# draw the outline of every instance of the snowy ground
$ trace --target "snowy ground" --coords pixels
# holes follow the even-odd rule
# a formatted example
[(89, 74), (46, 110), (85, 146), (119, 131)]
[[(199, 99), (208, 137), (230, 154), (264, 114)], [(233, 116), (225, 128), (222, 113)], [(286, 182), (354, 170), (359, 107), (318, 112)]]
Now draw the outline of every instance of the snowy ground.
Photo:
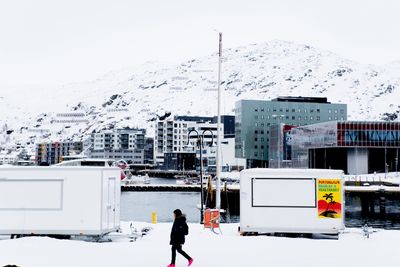
[[(190, 233), (184, 248), (195, 260), (193, 266), (291, 266), (325, 266), (376, 266), (398, 266), (398, 242), (400, 238), (400, 231), (391, 231), (381, 230), (371, 235), (369, 239), (364, 238), (359, 229), (349, 229), (340, 235), (339, 240), (314, 240), (299, 238), (284, 238), (263, 236), (251, 237), (241, 237), (237, 231), (238, 224), (222, 225), (223, 235), (216, 235), (197, 224), (190, 224)], [(131, 242), (114, 237), (115, 242), (97, 243), (74, 240), (60, 240), (43, 237), (34, 237), (15, 239), (11, 240), (3, 236), (0, 241), (0, 266), (7, 264), (14, 264), (25, 267), (36, 266), (44, 267), (65, 266), (155, 266), (159, 267), (168, 265), (170, 258), (169, 234), (171, 223), (161, 223), (152, 226), (153, 230), (147, 235), (135, 242)], [(186, 266), (187, 262), (178, 254), (177, 266)], [(127, 222), (123, 226), (124, 231), (128, 232)], [(139, 228), (147, 224), (138, 224)]]
[(386, 174), (384, 173), (369, 174), (355, 175), (345, 175), (345, 181), (349, 181), (366, 183), (371, 182), (386, 182), (394, 184), (400, 184), (400, 173), (396, 172), (390, 172)]

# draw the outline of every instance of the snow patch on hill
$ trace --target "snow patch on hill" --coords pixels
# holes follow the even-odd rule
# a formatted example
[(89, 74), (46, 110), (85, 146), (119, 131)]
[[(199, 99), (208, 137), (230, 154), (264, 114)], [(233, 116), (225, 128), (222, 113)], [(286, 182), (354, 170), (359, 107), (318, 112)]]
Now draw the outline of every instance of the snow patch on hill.
[[(170, 113), (174, 115), (197, 115), (214, 116), (217, 112), (217, 69), (218, 57), (216, 53), (205, 57), (188, 60), (177, 65), (167, 66), (152, 62), (136, 67), (111, 72), (91, 82), (64, 85), (60, 87), (37, 87), (15, 88), (3, 87), (0, 94), (0, 103), (2, 110), (0, 117), (0, 148), (13, 150), (24, 148), (32, 151), (34, 142), (44, 141), (81, 140), (94, 131), (124, 127), (142, 127), (147, 129), (150, 136), (154, 133), (153, 122), (157, 117)], [(276, 40), (261, 44), (255, 44), (224, 50), (222, 77), (223, 101), (222, 113), (233, 114), (235, 102), (240, 99), (263, 99), (268, 100), (282, 95), (295, 96), (311, 96), (328, 97), (328, 101), (348, 104), (349, 120), (360, 120), (396, 119), (400, 111), (398, 100), (400, 99), (400, 64), (395, 62), (384, 66), (375, 66), (362, 64), (342, 58), (328, 51), (315, 48), (311, 46)]]

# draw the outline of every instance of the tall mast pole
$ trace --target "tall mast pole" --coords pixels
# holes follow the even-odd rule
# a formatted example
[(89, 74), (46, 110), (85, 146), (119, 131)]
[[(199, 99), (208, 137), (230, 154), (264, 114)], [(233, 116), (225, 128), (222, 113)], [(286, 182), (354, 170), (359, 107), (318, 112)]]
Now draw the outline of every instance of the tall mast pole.
[(221, 169), (221, 147), (220, 149), (221, 143), (221, 89), (221, 72), (222, 50), (222, 34), (220, 31), (219, 36), (219, 51), (218, 72), (218, 98), (217, 125), (217, 150), (216, 157), (217, 155), (216, 162), (216, 174), (217, 178), (216, 185), (216, 209), (220, 210), (221, 206), (221, 190), (220, 185), (221, 179), (220, 175)]

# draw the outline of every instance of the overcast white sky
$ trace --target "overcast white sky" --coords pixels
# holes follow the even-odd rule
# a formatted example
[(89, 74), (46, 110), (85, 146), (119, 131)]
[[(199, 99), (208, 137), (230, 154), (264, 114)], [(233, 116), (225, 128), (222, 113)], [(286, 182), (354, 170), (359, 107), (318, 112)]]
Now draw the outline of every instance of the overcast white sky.
[(174, 62), (209, 54), (217, 50), (217, 33), (212, 30), (217, 29), (224, 33), (224, 47), (231, 47), (277, 39), (304, 43), (327, 49), (347, 58), (366, 63), (379, 64), (400, 60), (400, 1), (394, 0), (248, 0), (140, 0), (0, 0), (0, 84), (16, 85), (27, 84), (60, 84), (94, 79), (109, 71), (154, 60)]

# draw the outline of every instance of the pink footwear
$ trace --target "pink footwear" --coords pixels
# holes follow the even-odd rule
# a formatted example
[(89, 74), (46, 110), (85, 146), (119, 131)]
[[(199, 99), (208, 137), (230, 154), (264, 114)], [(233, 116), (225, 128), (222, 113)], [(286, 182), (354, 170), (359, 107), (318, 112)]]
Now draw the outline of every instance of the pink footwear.
[(193, 259), (190, 259), (188, 263), (188, 267), (189, 265), (190, 267), (193, 262)]
[(170, 264), (166, 267), (175, 267), (175, 264)]

